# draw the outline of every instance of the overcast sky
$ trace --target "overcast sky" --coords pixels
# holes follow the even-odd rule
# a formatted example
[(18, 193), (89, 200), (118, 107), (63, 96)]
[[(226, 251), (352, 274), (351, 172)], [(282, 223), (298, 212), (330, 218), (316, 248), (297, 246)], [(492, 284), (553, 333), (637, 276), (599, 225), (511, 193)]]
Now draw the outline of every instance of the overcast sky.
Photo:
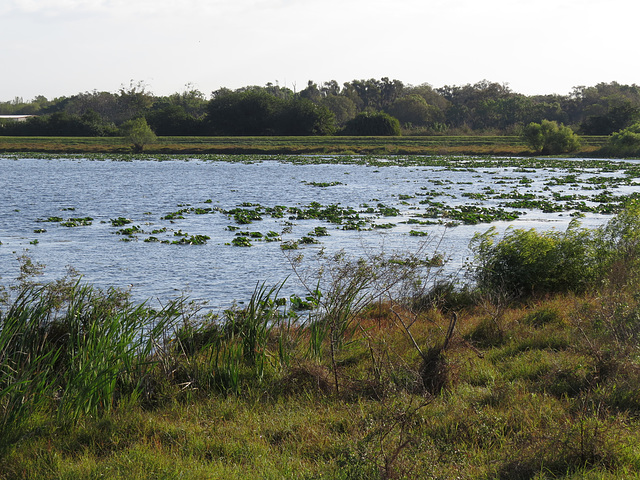
[(114, 92), (131, 81), (144, 83), (151, 92), (161, 95), (184, 91), (188, 83), (208, 96), (214, 89), (271, 83), (301, 90), (310, 79), (318, 83), (335, 79), (341, 84), (349, 80), (387, 77), (415, 85), (426, 83), (436, 87), (474, 83), (484, 79), (509, 85), (516, 92), (527, 94), (567, 94), (576, 86), (615, 81), (626, 84), (640, 84), (640, 71), (637, 24), (640, 17), (640, 3), (636, 0), (203, 0), (0, 0), (0, 101), (10, 100), (17, 96), (29, 100), (40, 94), (51, 98), (95, 90)]

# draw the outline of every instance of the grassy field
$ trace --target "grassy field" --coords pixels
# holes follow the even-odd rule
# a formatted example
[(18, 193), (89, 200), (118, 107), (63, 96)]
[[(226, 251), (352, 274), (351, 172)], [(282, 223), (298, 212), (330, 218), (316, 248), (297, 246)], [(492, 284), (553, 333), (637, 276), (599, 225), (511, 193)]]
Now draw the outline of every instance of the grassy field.
[[(393, 137), (317, 137), (159, 137), (158, 142), (145, 147), (145, 153), (285, 153), (291, 154), (303, 153), (408, 154), (432, 155), (437, 154), (501, 155), (531, 155), (530, 151), (517, 136), (415, 136)], [(94, 137), (0, 137), (0, 152), (96, 153), (126, 153), (131, 151), (130, 145), (121, 137), (98, 138)], [(578, 155), (593, 152), (603, 145), (607, 137), (582, 137), (583, 146)]]
[(448, 283), (415, 283), (436, 264), (410, 256), (360, 260), (337, 256), (322, 266), (328, 282), (305, 298), (279, 298), (279, 287), (260, 286), (244, 308), (225, 311), (223, 318), (201, 316), (190, 303), (178, 299), (158, 311), (128, 302), (125, 291), (100, 291), (71, 278), (44, 285), (37, 284), (37, 266), (23, 258), (22, 277), (3, 297), (0, 336), (0, 479), (7, 479), (414, 479), (627, 479), (640, 477), (640, 297), (640, 205), (634, 204), (601, 230), (560, 233), (515, 232), (493, 243), (485, 235), (476, 251), (475, 286), (456, 290)]

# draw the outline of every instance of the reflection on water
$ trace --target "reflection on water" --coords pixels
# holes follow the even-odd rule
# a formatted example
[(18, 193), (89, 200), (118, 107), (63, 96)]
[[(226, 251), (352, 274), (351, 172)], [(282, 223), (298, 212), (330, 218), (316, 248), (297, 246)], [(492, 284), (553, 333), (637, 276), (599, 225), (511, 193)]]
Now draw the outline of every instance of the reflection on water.
[[(0, 159), (0, 275), (5, 284), (17, 276), (17, 256), (24, 254), (46, 265), (45, 279), (59, 279), (70, 265), (83, 274), (85, 280), (100, 286), (130, 287), (136, 300), (155, 299), (163, 302), (185, 291), (192, 299), (208, 301), (214, 309), (249, 298), (257, 282), (277, 283), (293, 273), (279, 242), (252, 241), (251, 249), (230, 245), (236, 234), (229, 227), (251, 232), (276, 232), (282, 241), (296, 241), (312, 232), (316, 226), (326, 226), (329, 236), (316, 237), (320, 244), (302, 245), (294, 254), (312, 255), (323, 248), (330, 252), (342, 249), (353, 255), (372, 253), (417, 250), (426, 237), (409, 235), (410, 230), (429, 232), (431, 255), (436, 247), (451, 258), (451, 269), (459, 268), (469, 255), (467, 244), (475, 232), (487, 230), (490, 224), (462, 225), (446, 229), (441, 225), (408, 224), (409, 220), (426, 211), (425, 198), (451, 205), (480, 205), (497, 207), (505, 201), (494, 198), (501, 192), (541, 192), (595, 195), (593, 187), (566, 183), (548, 187), (549, 178), (570, 174), (554, 168), (527, 171), (499, 168), (450, 169), (439, 167), (389, 167), (343, 164), (293, 164), (272, 160), (250, 163), (196, 160), (150, 161), (99, 161), (84, 159)], [(341, 229), (338, 225), (315, 219), (302, 220), (264, 215), (261, 221), (240, 225), (220, 211), (257, 204), (266, 207), (306, 207), (313, 201), (325, 206), (335, 204), (364, 212), (380, 204), (400, 210), (398, 216), (361, 213), (361, 217), (378, 224), (393, 223), (393, 228), (361, 231)], [(492, 223), (501, 231), (509, 226), (564, 229), (571, 219), (568, 213), (547, 213), (519, 208), (525, 214), (515, 221)], [(129, 219), (142, 230), (127, 242), (110, 220), (122, 217)], [(211, 237), (205, 245), (176, 245), (161, 242), (176, 239), (175, 232)], [(39, 222), (50, 217), (73, 218), (92, 217), (92, 225), (67, 228), (56, 222)], [(186, 208), (210, 208), (210, 214), (185, 213), (184, 219), (165, 220), (164, 215)], [(581, 220), (585, 226), (601, 225), (609, 216), (589, 214)], [(303, 293), (294, 280), (289, 281), (289, 293)], [(145, 242), (155, 230), (159, 242)], [(617, 195), (629, 190), (621, 185)], [(492, 189), (493, 195), (477, 195)]]

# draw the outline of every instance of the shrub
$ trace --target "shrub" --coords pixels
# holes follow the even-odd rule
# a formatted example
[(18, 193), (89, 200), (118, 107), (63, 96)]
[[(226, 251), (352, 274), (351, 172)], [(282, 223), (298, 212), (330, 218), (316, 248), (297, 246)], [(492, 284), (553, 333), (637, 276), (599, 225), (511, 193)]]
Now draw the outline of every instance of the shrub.
[(142, 153), (145, 145), (151, 144), (157, 142), (157, 137), (147, 123), (146, 119), (143, 117), (139, 117), (125, 122), (120, 128), (122, 135), (126, 137), (129, 142), (133, 144), (133, 149), (135, 153)]
[(548, 154), (566, 153), (576, 151), (580, 146), (580, 139), (570, 128), (565, 126), (554, 121), (543, 120), (541, 124), (531, 123), (525, 127), (522, 136), (524, 141), (537, 153)]
[(613, 134), (609, 139), (606, 145), (602, 151), (608, 155), (620, 157), (636, 156), (640, 156), (640, 123), (637, 123), (629, 127)]
[(475, 254), (476, 264), (474, 275), (480, 289), (489, 292), (500, 292), (516, 298), (540, 294), (568, 291), (583, 291), (591, 284), (595, 274), (595, 261), (592, 253), (593, 247), (592, 232), (579, 228), (579, 224), (573, 221), (565, 232), (539, 232), (535, 230), (511, 229), (506, 232), (501, 240), (496, 242), (497, 231), (493, 227), (485, 233), (475, 235), (470, 245)]
[(347, 123), (342, 133), (343, 135), (362, 136), (397, 136), (401, 135), (400, 124), (397, 119), (383, 112), (363, 112), (358, 115)]

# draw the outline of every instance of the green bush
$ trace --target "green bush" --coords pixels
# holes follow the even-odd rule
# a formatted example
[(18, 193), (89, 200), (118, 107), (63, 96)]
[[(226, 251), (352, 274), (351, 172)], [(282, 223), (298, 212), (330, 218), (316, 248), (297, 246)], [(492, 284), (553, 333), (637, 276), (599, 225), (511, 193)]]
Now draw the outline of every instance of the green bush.
[(601, 286), (604, 282), (610, 285), (627, 285), (637, 278), (640, 255), (640, 202), (632, 201), (616, 216), (603, 227), (591, 230), (580, 228), (577, 221), (572, 221), (565, 232), (509, 229), (500, 240), (496, 240), (497, 230), (493, 227), (484, 233), (475, 235), (470, 244), (475, 256), (472, 275), (480, 291), (505, 294), (517, 298), (549, 293), (582, 292), (590, 288)]
[(397, 136), (401, 135), (400, 123), (397, 119), (383, 112), (363, 112), (358, 115), (347, 123), (342, 133), (343, 135), (356, 136)]
[(629, 127), (613, 134), (609, 139), (606, 145), (603, 149), (603, 152), (610, 156), (623, 157), (640, 156), (640, 123), (637, 123)]
[(548, 154), (566, 153), (576, 151), (580, 146), (580, 139), (570, 128), (561, 124), (559, 125), (554, 121), (543, 120), (541, 124), (535, 123), (531, 123), (525, 127), (522, 136), (524, 141), (537, 153)]
[(157, 141), (157, 137), (147, 123), (146, 119), (143, 117), (139, 117), (125, 122), (120, 128), (121, 133), (133, 146), (134, 153), (142, 153), (145, 145), (152, 144)]
[(592, 254), (593, 246), (592, 238), (593, 232), (579, 228), (579, 224), (573, 221), (564, 233), (551, 231), (539, 232), (535, 230), (509, 229), (500, 241), (496, 241), (497, 232), (494, 227), (482, 234), (476, 234), (470, 245), (475, 254), (476, 260), (474, 275), (480, 289), (495, 292), (501, 292), (513, 297), (523, 297), (540, 294), (571, 291), (583, 291), (591, 284), (595, 274), (595, 262)]

